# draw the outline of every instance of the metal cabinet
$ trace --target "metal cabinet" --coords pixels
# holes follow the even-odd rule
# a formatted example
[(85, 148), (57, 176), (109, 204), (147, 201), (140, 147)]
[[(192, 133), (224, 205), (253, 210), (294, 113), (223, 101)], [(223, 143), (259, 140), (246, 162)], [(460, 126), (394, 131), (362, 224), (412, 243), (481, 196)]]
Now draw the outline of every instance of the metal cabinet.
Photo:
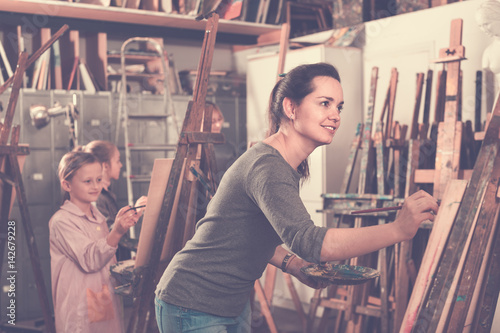
[(110, 141), (114, 140), (114, 136), (115, 129), (114, 124), (115, 120), (112, 117), (114, 111), (112, 107), (112, 94), (109, 92), (100, 92), (97, 94), (82, 94), (79, 99), (81, 107), (80, 108), (81, 112), (79, 122), (79, 127), (80, 131), (79, 140), (80, 144), (85, 144), (94, 140), (105, 140)]

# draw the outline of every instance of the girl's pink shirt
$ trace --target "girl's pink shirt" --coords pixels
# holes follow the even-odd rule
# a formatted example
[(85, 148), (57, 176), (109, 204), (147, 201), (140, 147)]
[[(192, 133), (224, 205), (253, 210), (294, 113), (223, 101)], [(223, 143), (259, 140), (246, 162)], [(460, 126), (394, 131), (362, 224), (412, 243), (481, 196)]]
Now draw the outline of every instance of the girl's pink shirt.
[[(116, 262), (115, 254), (116, 248), (109, 245), (106, 240), (109, 230), (104, 217), (92, 204), (91, 209), (95, 219), (87, 217), (78, 207), (69, 201), (65, 201), (58, 211), (53, 215), (49, 222), (50, 242), (52, 294), (57, 332), (85, 333), (102, 332), (124, 332), (121, 301), (114, 293), (114, 284), (110, 275), (110, 266)], [(107, 285), (112, 295), (115, 315), (113, 319), (89, 324), (87, 309), (87, 289), (89, 288), (96, 293), (102, 291), (103, 285)]]

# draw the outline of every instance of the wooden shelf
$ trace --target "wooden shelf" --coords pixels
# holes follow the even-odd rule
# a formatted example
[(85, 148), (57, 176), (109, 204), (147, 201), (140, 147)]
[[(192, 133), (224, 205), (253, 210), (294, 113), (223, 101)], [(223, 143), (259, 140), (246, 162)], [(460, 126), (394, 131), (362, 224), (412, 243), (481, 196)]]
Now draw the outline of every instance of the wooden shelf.
[[(205, 31), (206, 25), (206, 21), (196, 21), (193, 16), (174, 14), (167, 14), (163, 12), (158, 12), (145, 10), (116, 7), (111, 6), (107, 7), (95, 5), (61, 1), (46, 0), (0, 0), (0, 12), (12, 13), (29, 14), (40, 16), (43, 15), (67, 19), (77, 19), (120, 24), (132, 24), (157, 28), (157, 27), (177, 29), (184, 29), (194, 31)], [(248, 37), (257, 37), (265, 33), (280, 30), (280, 26), (275, 25), (261, 24), (239, 21), (235, 21), (220, 19), (218, 27), (218, 33)], [(66, 23), (71, 27), (71, 20)]]
[[(157, 55), (150, 55), (130, 54), (126, 54), (125, 56), (125, 60), (126, 64), (143, 64), (156, 59), (160, 59), (161, 58)], [(108, 63), (112, 62), (115, 63), (121, 63), (121, 54), (108, 54), (107, 56), (108, 60)]]
[[(151, 74), (147, 73), (127, 73), (126, 78), (127, 76), (127, 80), (132, 81), (142, 81), (142, 80), (156, 77), (157, 78), (162, 78), (163, 76), (162, 74), (154, 73)], [(112, 80), (119, 81), (121, 80), (122, 75), (118, 73), (116, 74), (108, 74), (108, 80)]]

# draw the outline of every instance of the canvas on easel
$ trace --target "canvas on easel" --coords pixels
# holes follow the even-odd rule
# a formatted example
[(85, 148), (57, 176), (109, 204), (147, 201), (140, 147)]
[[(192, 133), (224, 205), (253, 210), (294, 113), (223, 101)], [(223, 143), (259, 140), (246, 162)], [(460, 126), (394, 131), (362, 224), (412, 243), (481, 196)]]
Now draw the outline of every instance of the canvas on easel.
[[(154, 163), (152, 173), (148, 195), (147, 206), (143, 218), (135, 263), (136, 268), (148, 265), (152, 249), (153, 240), (161, 209), (163, 198), (174, 159), (172, 158), (165, 159), (156, 159)], [(166, 259), (169, 247), (172, 243), (173, 231), (174, 222), (176, 218), (176, 214), (174, 212), (171, 216), (164, 243), (162, 253), (160, 258), (160, 262)], [(177, 190), (174, 202), (174, 208), (173, 212), (177, 211), (177, 207), (181, 189), (180, 185)], [(183, 179), (183, 173), (179, 179)]]

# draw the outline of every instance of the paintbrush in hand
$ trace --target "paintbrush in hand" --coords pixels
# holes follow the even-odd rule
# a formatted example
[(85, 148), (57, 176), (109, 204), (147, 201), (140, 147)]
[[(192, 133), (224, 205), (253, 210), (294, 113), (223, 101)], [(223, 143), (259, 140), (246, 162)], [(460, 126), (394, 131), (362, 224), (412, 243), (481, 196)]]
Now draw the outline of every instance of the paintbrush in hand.
[(146, 207), (146, 205), (142, 205), (138, 206), (132, 207), (125, 211), (127, 212), (131, 210), (137, 210), (137, 209)]
[(398, 206), (386, 207), (370, 209), (363, 210), (353, 211), (350, 212), (351, 215), (357, 214), (361, 214), (378, 212), (387, 211), (392, 211), (399, 210), (404, 206), (400, 205)]
[[(351, 215), (360, 214), (371, 213), (387, 211), (392, 211), (401, 210), (403, 206), (404, 205), (397, 205), (399, 206), (384, 207), (371, 209), (352, 211), (350, 213)], [(439, 206), (441, 201), (439, 199), (438, 202), (438, 206)]]

